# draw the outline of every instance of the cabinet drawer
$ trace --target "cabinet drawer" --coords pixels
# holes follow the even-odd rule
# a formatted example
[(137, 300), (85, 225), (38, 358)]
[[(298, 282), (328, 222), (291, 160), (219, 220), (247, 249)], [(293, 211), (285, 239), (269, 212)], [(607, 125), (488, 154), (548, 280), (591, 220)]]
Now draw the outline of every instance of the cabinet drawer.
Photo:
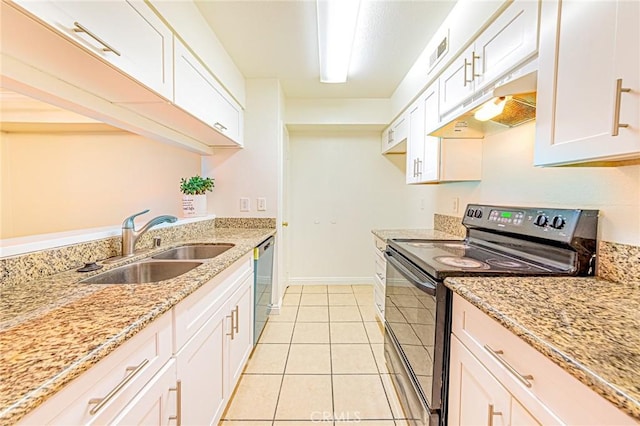
[(558, 419), (567, 424), (595, 425), (610, 424), (636, 424), (632, 419), (521, 339), (484, 313), (456, 294), (453, 300), (453, 332), (459, 339), (520, 402), (538, 419)]
[(177, 352), (208, 320), (226, 301), (229, 297), (245, 279), (253, 274), (253, 266), (252, 253), (248, 253), (178, 304), (174, 309), (175, 339), (174, 351)]
[(386, 242), (380, 238), (374, 236), (374, 242), (377, 252), (381, 257), (386, 249)]
[[(170, 314), (165, 314), (72, 382), (23, 419), (20, 424), (42, 425), (47, 424), (108, 424), (136, 395), (163, 365), (170, 359), (172, 334)], [(102, 407), (89, 401), (94, 400), (106, 399)]]

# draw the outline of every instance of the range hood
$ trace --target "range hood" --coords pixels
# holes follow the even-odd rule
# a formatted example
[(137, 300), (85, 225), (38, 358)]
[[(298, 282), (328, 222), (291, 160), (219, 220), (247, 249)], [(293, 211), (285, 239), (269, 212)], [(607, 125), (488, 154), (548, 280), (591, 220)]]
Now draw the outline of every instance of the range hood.
[[(441, 118), (444, 125), (429, 133), (429, 135), (444, 138), (482, 138), (486, 135), (517, 126), (535, 119), (536, 109), (537, 72), (535, 64), (529, 64), (506, 77), (495, 85), (485, 89), (475, 95), (463, 105), (449, 112)], [(482, 108), (486, 103), (504, 101), (504, 108), (501, 113), (487, 121), (480, 121), (475, 118), (476, 112)]]

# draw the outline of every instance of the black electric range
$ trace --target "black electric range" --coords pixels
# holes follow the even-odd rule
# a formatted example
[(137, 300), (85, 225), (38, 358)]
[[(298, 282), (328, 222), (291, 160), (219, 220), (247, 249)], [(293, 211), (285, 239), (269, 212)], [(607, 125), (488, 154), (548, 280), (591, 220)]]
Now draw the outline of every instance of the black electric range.
[(468, 205), (462, 222), (468, 231), (465, 240), (392, 239), (387, 241), (385, 256), (387, 263), (385, 299), (385, 357), (406, 415), (412, 425), (445, 425), (448, 390), (448, 363), (451, 322), (451, 291), (445, 287), (443, 282), (447, 277), (468, 276), (528, 276), (593, 275), (595, 270), (598, 210), (589, 210), (477, 205)]

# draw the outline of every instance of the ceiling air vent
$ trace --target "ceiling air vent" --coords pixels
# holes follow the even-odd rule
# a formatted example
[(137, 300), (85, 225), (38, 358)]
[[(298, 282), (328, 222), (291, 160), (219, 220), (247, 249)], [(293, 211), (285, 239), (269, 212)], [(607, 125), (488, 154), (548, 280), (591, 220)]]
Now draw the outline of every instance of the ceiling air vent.
[(447, 33), (442, 40), (434, 50), (431, 54), (429, 58), (429, 71), (431, 71), (435, 65), (439, 62), (441, 58), (445, 56), (448, 51), (449, 47), (449, 40), (448, 29)]

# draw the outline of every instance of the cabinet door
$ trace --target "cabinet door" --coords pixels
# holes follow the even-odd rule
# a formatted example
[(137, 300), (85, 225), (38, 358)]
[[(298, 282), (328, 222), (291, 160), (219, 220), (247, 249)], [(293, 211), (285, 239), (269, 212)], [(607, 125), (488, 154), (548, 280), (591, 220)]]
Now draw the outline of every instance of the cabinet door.
[(242, 372), (250, 354), (253, 346), (253, 277), (248, 277), (241, 285), (237, 292), (231, 297), (227, 308), (227, 312), (230, 332), (227, 336), (228, 354), (229, 365), (228, 366), (228, 391), (232, 392)]
[(421, 163), (421, 174), (420, 178), (421, 182), (429, 182), (438, 181), (440, 176), (440, 138), (426, 135), (427, 133), (437, 127), (439, 120), (438, 82), (436, 82), (426, 90), (424, 102), (425, 130), (423, 156)]
[(224, 95), (224, 89), (194, 55), (192, 55), (180, 41), (176, 39), (174, 48), (175, 64), (174, 100), (176, 105), (237, 143), (241, 143), (242, 127), (242, 115), (239, 107)]
[[(534, 163), (538, 165), (566, 164), (596, 160), (630, 158), (640, 156), (640, 51), (637, 44), (640, 39), (640, 1), (626, 1), (587, 2), (576, 0), (542, 2), (539, 58), (536, 139)], [(617, 80), (621, 80), (621, 88), (629, 88), (630, 92), (618, 91)], [(618, 123), (627, 124), (629, 127), (618, 127)]]
[(225, 350), (226, 334), (229, 330), (225, 320), (227, 313), (226, 306), (212, 315), (212, 316), (176, 355), (177, 363), (177, 376), (181, 383), (182, 419), (182, 424), (191, 425), (204, 425), (215, 424), (221, 416), (225, 406), (226, 397), (229, 392), (225, 387), (224, 378), (226, 373), (224, 352)]
[(538, 30), (539, 2), (526, 0), (513, 2), (476, 40), (474, 44), (474, 53), (476, 57), (474, 84), (474, 91), (482, 89), (485, 85), (491, 83), (515, 66), (529, 58), (537, 52)]
[[(168, 99), (172, 98), (173, 77), (172, 32), (144, 2), (139, 0), (86, 2), (78, 1), (52, 1), (48, 2), (19, 0), (15, 2), (47, 23), (76, 43)], [(109, 99), (116, 102), (124, 99)]]
[(448, 423), (452, 425), (500, 425), (505, 426), (510, 424), (510, 395), (505, 389), (453, 334), (451, 340)]
[(478, 66), (477, 61), (477, 57), (473, 60), (475, 50), (473, 45), (466, 50), (451, 64), (444, 70), (439, 79), (440, 83), (440, 101), (439, 108), (442, 115), (446, 115), (449, 111), (462, 103), (464, 99), (472, 95), (474, 90), (473, 85), (473, 76), (474, 72)]
[(515, 426), (537, 426), (542, 424), (529, 413), (516, 398), (511, 398), (511, 424)]
[(402, 144), (407, 140), (408, 126), (406, 114), (403, 114), (394, 121), (382, 134), (382, 154), (395, 153), (402, 153), (406, 151), (406, 143)]
[(409, 109), (408, 116), (408, 126), (409, 128), (407, 142), (407, 155), (406, 184), (418, 183), (421, 179), (421, 163), (424, 156), (424, 142), (425, 138), (424, 127), (424, 100), (421, 96)]
[(118, 415), (110, 424), (117, 425), (166, 425), (171, 424), (171, 420), (177, 419), (179, 414), (177, 410), (178, 404), (176, 404), (179, 393), (176, 378), (176, 369), (175, 360), (171, 359), (136, 396)]

